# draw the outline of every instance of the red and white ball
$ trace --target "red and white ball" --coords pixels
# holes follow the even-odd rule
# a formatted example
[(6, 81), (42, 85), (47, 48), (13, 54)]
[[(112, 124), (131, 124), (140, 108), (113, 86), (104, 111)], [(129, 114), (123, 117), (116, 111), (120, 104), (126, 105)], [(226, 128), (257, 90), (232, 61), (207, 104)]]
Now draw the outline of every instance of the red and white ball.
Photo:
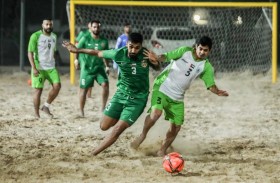
[(178, 173), (182, 171), (184, 167), (184, 160), (181, 154), (180, 154), (176, 152), (171, 152), (173, 153), (170, 153), (164, 156), (163, 163), (163, 167), (165, 170), (166, 171), (170, 173)]

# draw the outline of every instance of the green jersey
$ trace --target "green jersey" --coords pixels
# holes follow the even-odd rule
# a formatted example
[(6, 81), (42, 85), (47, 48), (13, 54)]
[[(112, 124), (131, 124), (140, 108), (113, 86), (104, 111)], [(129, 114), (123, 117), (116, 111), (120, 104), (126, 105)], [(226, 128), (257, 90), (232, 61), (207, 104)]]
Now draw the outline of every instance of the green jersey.
[(34, 60), (36, 68), (36, 69), (45, 70), (54, 69), (55, 67), (55, 63), (54, 54), (56, 50), (57, 37), (56, 34), (52, 33), (49, 36), (44, 34), (42, 30), (41, 30), (32, 34), (29, 41), (28, 48), (28, 52), (32, 52), (34, 55)]
[(90, 31), (87, 29), (83, 29), (85, 30), (81, 30), (76, 38), (76, 42), (78, 43), (81, 39), (81, 38), (90, 34)]
[(120, 76), (117, 84), (118, 90), (125, 94), (135, 98), (144, 98), (148, 96), (149, 92), (149, 67), (151, 64), (148, 59), (144, 59), (143, 48), (140, 50), (136, 58), (134, 59), (128, 57), (128, 51), (127, 47), (123, 47), (123, 48), (111, 50), (107, 50), (102, 52), (104, 58), (113, 60), (118, 64), (120, 71)]
[(171, 62), (157, 77), (155, 81), (154, 89), (156, 89), (163, 93), (172, 99), (178, 101), (183, 101), (185, 92), (190, 86), (193, 80), (199, 76), (204, 82), (206, 87), (209, 88), (215, 84), (214, 79), (214, 72), (213, 68), (208, 59), (200, 60), (196, 60), (194, 56), (194, 49), (190, 47), (181, 47), (177, 49), (164, 54), (166, 57), (166, 61)]
[[(101, 36), (97, 39), (94, 39), (91, 35), (91, 34), (86, 35), (88, 36), (83, 36), (79, 42), (77, 46), (77, 48), (82, 48), (98, 50), (105, 50), (109, 49), (108, 42), (108, 40)], [(96, 56), (93, 56), (88, 54), (84, 54), (80, 53), (79, 56), (79, 60), (80, 62), (84, 62), (84, 69), (90, 72), (91, 71), (96, 70), (97, 67), (104, 67), (103, 59)]]

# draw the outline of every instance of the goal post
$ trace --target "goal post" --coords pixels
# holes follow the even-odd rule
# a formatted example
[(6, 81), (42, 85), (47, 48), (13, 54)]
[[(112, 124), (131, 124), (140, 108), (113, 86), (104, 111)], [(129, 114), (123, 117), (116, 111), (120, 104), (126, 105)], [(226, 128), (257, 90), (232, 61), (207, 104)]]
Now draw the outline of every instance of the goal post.
[[(86, 27), (87, 22), (93, 19), (99, 19), (102, 25), (101, 30), (101, 34), (104, 26), (120, 34), (124, 23), (128, 21), (132, 24), (132, 28), (142, 33), (144, 37), (144, 46), (156, 52), (169, 51), (178, 47), (193, 43), (193, 40), (203, 35), (208, 35), (212, 38), (214, 43), (210, 57), (211, 62), (217, 71), (226, 72), (251, 70), (253, 73), (272, 71), (272, 83), (277, 82), (277, 14), (277, 2), (185, 2), (139, 1), (102, 1), (80, 0), (70, 0), (69, 12), (70, 36), (70, 42), (74, 43), (74, 41), (80, 27)], [(70, 53), (70, 81), (73, 85), (75, 81), (74, 55)], [(112, 35), (106, 35), (109, 40), (116, 40), (116, 34)], [(161, 49), (155, 49), (155, 43), (163, 44)]]

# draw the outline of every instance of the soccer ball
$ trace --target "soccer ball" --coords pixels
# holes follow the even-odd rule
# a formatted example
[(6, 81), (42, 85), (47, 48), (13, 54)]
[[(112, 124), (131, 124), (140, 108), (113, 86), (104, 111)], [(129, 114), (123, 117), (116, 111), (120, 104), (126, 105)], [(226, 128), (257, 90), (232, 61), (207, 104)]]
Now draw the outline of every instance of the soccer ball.
[(176, 152), (171, 152), (173, 153), (170, 153), (166, 155), (165, 156), (163, 160), (163, 167), (167, 172), (172, 173), (178, 173), (182, 171), (184, 167), (184, 160), (181, 154), (180, 154)]

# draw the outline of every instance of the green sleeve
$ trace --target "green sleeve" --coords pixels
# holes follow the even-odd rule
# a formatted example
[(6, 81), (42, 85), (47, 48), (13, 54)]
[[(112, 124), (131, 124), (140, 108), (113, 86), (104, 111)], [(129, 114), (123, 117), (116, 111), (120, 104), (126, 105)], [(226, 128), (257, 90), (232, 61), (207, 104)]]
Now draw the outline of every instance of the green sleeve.
[(207, 88), (207, 89), (214, 85), (215, 85), (214, 76), (214, 69), (208, 60), (207, 60), (205, 64), (204, 70), (200, 76), (200, 78), (204, 81), (205, 85)]
[(163, 56), (164, 54), (166, 58), (166, 62), (170, 62), (172, 60), (176, 60), (182, 57), (183, 54), (188, 51), (192, 51), (192, 48), (191, 47), (187, 47), (183, 46), (184, 47), (179, 47), (179, 48), (168, 52), (163, 54)]
[(108, 59), (110, 59), (115, 60), (116, 54), (118, 50), (114, 49), (110, 50), (104, 50), (102, 51), (103, 57), (103, 58)]
[(77, 48), (85, 48), (84, 45), (86, 41), (86, 37), (84, 36), (83, 36), (78, 43)]
[(83, 31), (79, 32), (78, 36), (76, 38), (76, 42), (79, 42), (82, 37), (84, 33), (82, 32)]
[(38, 38), (36, 34), (32, 34), (29, 41), (28, 48), (28, 52), (35, 52), (37, 48), (37, 42)]

